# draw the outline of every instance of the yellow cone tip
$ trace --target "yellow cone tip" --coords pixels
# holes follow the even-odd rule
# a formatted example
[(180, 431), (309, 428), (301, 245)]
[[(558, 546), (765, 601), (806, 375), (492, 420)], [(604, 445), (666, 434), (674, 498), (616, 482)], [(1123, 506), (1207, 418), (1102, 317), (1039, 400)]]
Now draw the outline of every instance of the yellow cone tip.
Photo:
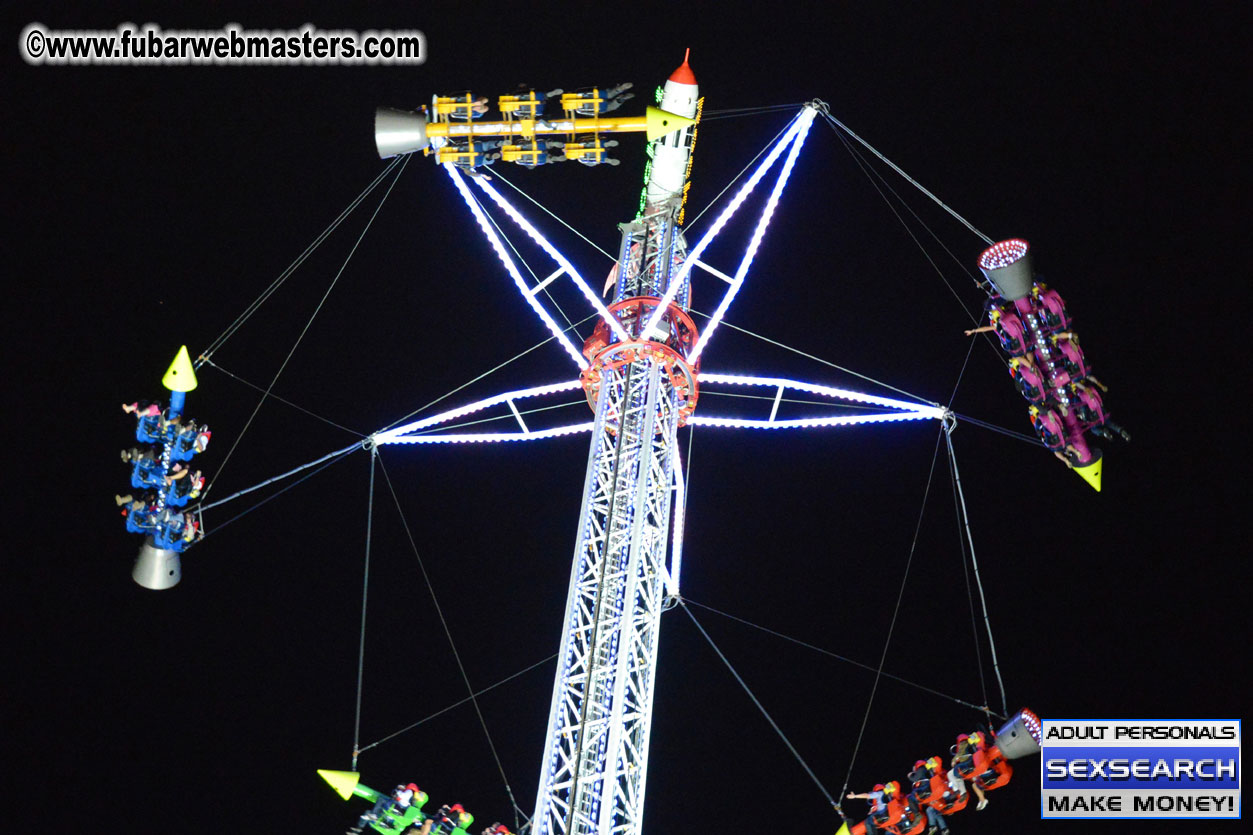
[(193, 366), (186, 346), (184, 344), (179, 350), (164, 376), (161, 384), (170, 391), (179, 392), (188, 392), (194, 390), (198, 385)]
[(1102, 457), (1098, 454), (1097, 458), (1089, 464), (1082, 466), (1076, 466), (1072, 468), (1078, 474), (1097, 492), (1101, 492)]
[(646, 134), (649, 141), (679, 130), (690, 125), (695, 124), (695, 120), (665, 111), (655, 107), (649, 106), (646, 111)]
[(319, 769), (318, 774), (345, 800), (351, 798), (354, 790), (359, 782), (359, 772)]
[(835, 835), (849, 835), (849, 827), (847, 822), (844, 822), (840, 828)]

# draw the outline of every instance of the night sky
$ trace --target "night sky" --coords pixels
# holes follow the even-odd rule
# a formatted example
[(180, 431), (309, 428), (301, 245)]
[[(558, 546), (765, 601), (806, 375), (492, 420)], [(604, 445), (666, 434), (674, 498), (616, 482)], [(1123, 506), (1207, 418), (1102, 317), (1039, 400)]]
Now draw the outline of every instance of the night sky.
[[(1028, 238), (1038, 271), (1066, 298), (1111, 410), (1134, 442), (1106, 447), (1104, 491), (1097, 495), (1042, 448), (962, 421), (953, 436), (1008, 703), (1050, 718), (1239, 719), (1247, 715), (1247, 432), (1234, 400), (1248, 376), (1246, 230), (1247, 30), (1229, 4), (834, 4), (810, 11), (647, 11), (405, 4), (348, 11), (338, 5), (137, 4), (72, 12), (22, 1), (4, 10), (4, 131), (9, 438), (5, 700), (10, 783), (28, 794), (10, 819), (49, 825), (126, 823), (126, 832), (342, 832), (363, 808), (331, 793), (314, 771), (351, 765), (370, 465), (355, 454), (252, 511), (273, 487), (208, 512), (210, 536), (184, 556), (182, 584), (160, 594), (136, 587), (128, 574), (140, 538), (126, 533), (111, 496), (129, 489), (117, 450), (131, 445), (133, 422), (117, 404), (164, 394), (158, 382), (179, 344), (204, 351), (382, 169), (371, 136), (375, 106), (415, 107), (437, 92), (567, 88), (631, 80), (645, 96), (679, 64), (687, 47), (709, 111), (826, 100), (832, 113), (993, 239)], [(691, 468), (682, 586), (687, 599), (877, 668), (918, 529), (884, 671), (966, 701), (1001, 706), (982, 623), (973, 629), (950, 478), (943, 454), (927, 489), (938, 428), (923, 423), (785, 433), (707, 428), (679, 434)], [(350, 443), (438, 398), (546, 338), (443, 173), (420, 156), (411, 160), (371, 224), (379, 188), (213, 357), (226, 371), (263, 388), (272, 380), (368, 223), (370, 227), (272, 391), (341, 428), (270, 399), (241, 436), (260, 394), (207, 365), (186, 409), (215, 432), (200, 465), (219, 474), (215, 501)], [(970, 277), (984, 243), (878, 162), (875, 167), (915, 213), (906, 230), (832, 130), (816, 122), (729, 323), (943, 404), (961, 414), (1024, 434), (1031, 428), (996, 349), (961, 336), (983, 299)], [(382, 449), (381, 458), (472, 685), (483, 689), (557, 652), (587, 450), (586, 435), (532, 444)], [(649, 833), (732, 831), (834, 832), (839, 818), (680, 608), (663, 615), (646, 812)], [(982, 714), (912, 686), (874, 674), (693, 605), (694, 613), (831, 793), (868, 790), (976, 728)], [(112, 28), (125, 20), (177, 28), (418, 28), (427, 35), (429, 62), (411, 67), (61, 67), (23, 64), (17, 34), (34, 20), (54, 29)], [(360, 742), (363, 747), (465, 698), (465, 686), (382, 470), (376, 472)], [(464, 704), (362, 754), (362, 782), (381, 789), (414, 779), (438, 805), (461, 801), (482, 825), (514, 819), (501, 775), (473, 708)], [(608, 250), (639, 202), (644, 142), (624, 138), (618, 167), (503, 168), (509, 179)], [(555, 667), (551, 660), (480, 698), (480, 709), (517, 803), (531, 813)], [(986, 809), (949, 819), (958, 833), (1176, 831), (1176, 824), (1039, 820), (1038, 760), (1027, 760)], [(784, 110), (701, 125), (688, 205), (703, 208), (793, 114)], [(704, 368), (867, 388), (844, 373), (724, 327), (704, 355)], [(573, 376), (570, 359), (550, 344), (444, 400), (440, 408)], [(541, 227), (596, 284), (610, 262), (550, 220)], [(700, 278), (694, 307), (711, 313), (717, 287)], [(747, 406), (709, 398), (709, 414)], [(725, 244), (708, 260), (734, 267)]]

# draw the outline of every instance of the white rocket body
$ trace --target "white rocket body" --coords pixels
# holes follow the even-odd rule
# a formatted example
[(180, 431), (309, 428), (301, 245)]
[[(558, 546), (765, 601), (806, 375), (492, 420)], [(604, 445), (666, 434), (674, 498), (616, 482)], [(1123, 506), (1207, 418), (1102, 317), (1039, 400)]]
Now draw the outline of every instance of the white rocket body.
[[(652, 144), (652, 159), (646, 199), (647, 205), (656, 205), (682, 194), (688, 170), (694, 126), (687, 126), (681, 130), (658, 138)], [(699, 87), (685, 57), (684, 63), (672, 73), (664, 86), (660, 108), (670, 113), (689, 118), (695, 118), (699, 96)]]

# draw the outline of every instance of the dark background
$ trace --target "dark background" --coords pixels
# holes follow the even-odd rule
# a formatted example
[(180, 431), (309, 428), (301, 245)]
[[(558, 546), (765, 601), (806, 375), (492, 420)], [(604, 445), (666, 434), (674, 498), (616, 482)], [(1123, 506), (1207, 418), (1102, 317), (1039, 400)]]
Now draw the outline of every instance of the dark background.
[[(1114, 413), (1135, 442), (1107, 449), (1104, 492), (1095, 494), (1042, 449), (963, 422), (954, 437), (1010, 710), (1027, 703), (1045, 718), (1243, 718), (1247, 708), (1247, 436), (1234, 400), (1247, 378), (1246, 146), (1247, 30), (1230, 4), (834, 4), (802, 14), (786, 6), (569, 9), (420, 4), (373, 8), (134, 4), (74, 12), (25, 2), (5, 10), (6, 326), (9, 431), (5, 696), (10, 782), (29, 794), (14, 820), (57, 826), (78, 815), (138, 832), (341, 832), (359, 812), (322, 785), (314, 769), (351, 765), (369, 467), (357, 454), (240, 519), (262, 492), (210, 512), (211, 537), (185, 555), (183, 583), (162, 594), (139, 589), (127, 576), (139, 538), (126, 534), (110, 497), (127, 483), (116, 454), (133, 430), (117, 403), (162, 395), (158, 380), (179, 344), (203, 351), (381, 169), (370, 132), (376, 105), (416, 106), (433, 93), (471, 88), (495, 96), (523, 81), (544, 89), (633, 80), (642, 93), (665, 80), (688, 46), (708, 111), (825, 99), (834, 114), (990, 236), (1029, 238), (1038, 270), (1066, 297)], [(883, 650), (935, 449), (936, 427), (919, 424), (773, 434), (707, 429), (693, 437), (683, 587), (686, 597), (875, 667)], [(830, 129), (816, 124), (730, 322), (936, 401), (948, 402), (968, 351), (961, 331), (981, 300), (969, 277), (983, 243), (892, 174), (888, 179), (956, 258), (919, 231), (960, 305)], [(411, 160), (273, 392), (361, 433), (388, 424), (545, 338), (444, 175), (423, 158)], [(557, 651), (587, 443), (578, 437), (514, 447), (384, 449), (384, 463), (472, 684), (483, 688)], [(683, 612), (664, 616), (645, 821), (650, 832), (776, 829), (830, 833), (839, 821)], [(693, 608), (830, 793), (854, 789), (903, 776), (915, 759), (942, 752), (981, 715), (916, 688), (881, 680), (857, 749), (874, 674)], [(155, 22), (166, 28), (420, 28), (431, 58), (420, 67), (33, 67), (19, 60), (16, 36), (32, 20), (60, 30)], [(376, 483), (361, 729), (363, 746), (465, 697), (457, 666), (381, 472)], [(949, 477), (939, 458), (884, 670), (968, 701), (1001, 705), (981, 627), (972, 629)], [(271, 400), (222, 466), (258, 400), (257, 392), (206, 366), (187, 411), (215, 429), (203, 466), (222, 469), (216, 499), (351, 443), (354, 436)], [(439, 803), (461, 801), (483, 824), (514, 817), (482, 728), (467, 704), (361, 755), (362, 781), (381, 789), (412, 778)], [(259, 386), (271, 381), (377, 205), (377, 191), (218, 354), (215, 362)], [(643, 143), (623, 141), (622, 166), (503, 172), (606, 249), (638, 202)], [(520, 807), (531, 813), (554, 669), (551, 662), (482, 697), (480, 707)], [(955, 833), (1174, 831), (1179, 824), (1040, 820), (1035, 760), (984, 810), (951, 818)], [(782, 112), (703, 124), (693, 167), (691, 205), (702, 208), (789, 118)], [(995, 349), (976, 344), (953, 404), (958, 412), (1024, 433), (1030, 426)], [(723, 328), (705, 356), (705, 368), (865, 386), (829, 368)], [(446, 406), (570, 376), (569, 359), (551, 345), (449, 399)], [(607, 259), (550, 224), (544, 226), (588, 276), (602, 276)], [(698, 284), (696, 308), (712, 310), (713, 284)]]

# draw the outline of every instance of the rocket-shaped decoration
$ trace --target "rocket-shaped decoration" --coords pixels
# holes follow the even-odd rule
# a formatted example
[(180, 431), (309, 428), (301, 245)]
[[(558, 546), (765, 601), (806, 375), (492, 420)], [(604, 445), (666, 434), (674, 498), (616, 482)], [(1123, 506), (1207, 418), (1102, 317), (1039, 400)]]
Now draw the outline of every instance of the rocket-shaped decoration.
[(162, 384), (165, 388), (171, 391), (170, 416), (176, 416), (182, 413), (186, 393), (195, 389), (198, 384), (192, 363), (185, 345), (180, 347), (179, 351), (163, 377)]
[[(646, 200), (649, 205), (655, 205), (682, 194), (687, 174), (694, 126), (690, 124), (679, 131), (670, 133), (652, 141), (652, 160)], [(689, 49), (682, 64), (671, 75), (664, 85), (660, 109), (666, 112), (690, 119), (696, 118), (699, 95), (699, 88), (688, 62)]]
[(1098, 450), (1094, 460), (1085, 465), (1072, 467), (1073, 471), (1082, 477), (1087, 484), (1094, 488), (1097, 492), (1101, 492), (1101, 478), (1102, 458)]
[(358, 772), (319, 769), (318, 773), (343, 799), (347, 800), (355, 795), (371, 802), (376, 801), (382, 793), (360, 784)]

